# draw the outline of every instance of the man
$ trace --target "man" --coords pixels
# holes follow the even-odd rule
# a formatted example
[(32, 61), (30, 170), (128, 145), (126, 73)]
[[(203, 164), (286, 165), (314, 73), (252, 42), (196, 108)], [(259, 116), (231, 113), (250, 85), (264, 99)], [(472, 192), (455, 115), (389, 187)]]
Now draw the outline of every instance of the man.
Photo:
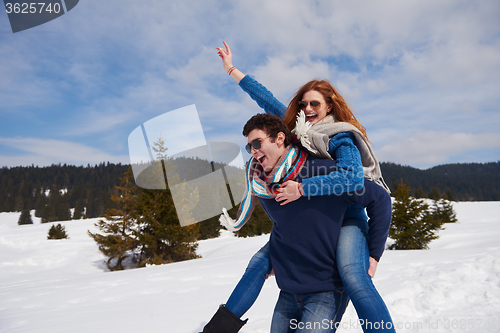
[[(248, 138), (247, 149), (253, 156), (247, 168), (247, 191), (239, 209), (237, 221), (232, 221), (226, 213), (221, 218), (222, 223), (238, 229), (249, 219), (256, 197), (269, 217), (274, 222), (269, 244), (269, 252), (277, 283), (281, 290), (272, 319), (271, 332), (276, 333), (295, 331), (306, 332), (333, 332), (340, 321), (348, 302), (348, 297), (344, 290), (336, 265), (335, 256), (337, 242), (345, 211), (349, 205), (356, 204), (366, 207), (371, 220), (371, 225), (386, 236), (391, 217), (390, 198), (387, 192), (379, 186), (369, 181), (365, 181), (365, 186), (356, 193), (347, 193), (340, 195), (321, 195), (322, 184), (302, 180), (321, 175), (327, 175), (335, 169), (335, 161), (312, 157), (298, 147), (291, 145), (291, 134), (281, 119), (269, 114), (257, 114), (246, 123), (242, 134)], [(235, 320), (239, 327), (245, 323), (235, 316)], [(302, 186), (315, 186), (318, 188), (308, 188), (302, 193)], [(305, 192), (315, 194), (308, 197), (301, 195)], [(227, 310), (223, 308), (219, 311), (228, 314)], [(292, 193), (282, 194), (291, 189)], [(281, 184), (287, 184), (284, 190)]]

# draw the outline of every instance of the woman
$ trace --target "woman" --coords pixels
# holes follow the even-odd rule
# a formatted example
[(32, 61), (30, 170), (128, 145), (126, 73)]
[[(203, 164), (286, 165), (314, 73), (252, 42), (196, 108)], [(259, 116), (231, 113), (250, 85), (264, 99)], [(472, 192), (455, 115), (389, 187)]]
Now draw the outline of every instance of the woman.
[[(364, 127), (358, 122), (342, 97), (328, 81), (311, 81), (299, 89), (287, 108), (280, 102), (263, 86), (249, 76), (245, 75), (232, 65), (232, 56), (229, 46), (224, 42), (225, 49), (217, 48), (219, 56), (222, 58), (225, 71), (267, 112), (282, 117), (287, 125), (296, 135), (302, 146), (315, 156), (336, 159), (338, 171), (326, 176), (315, 177), (309, 180), (320, 186), (318, 193), (307, 193), (307, 188), (318, 188), (291, 181), (283, 183), (276, 200), (286, 204), (299, 198), (301, 190), (304, 195), (320, 195), (349, 192), (363, 184), (364, 176), (375, 181), (388, 190), (381, 176), (378, 163), (371, 150)], [(371, 281), (381, 255), (381, 250), (369, 247), (369, 231), (366, 215), (362, 206), (350, 206), (346, 214), (338, 242), (336, 259), (339, 271), (346, 290), (353, 302), (365, 332), (379, 332), (382, 324), (383, 332), (394, 332), (391, 317), (383, 301)], [(225, 311), (229, 316), (233, 314), (239, 319), (250, 307), (256, 299), (265, 279), (271, 268), (267, 244), (252, 258), (244, 275), (231, 295), (227, 303), (217, 312)], [(239, 229), (243, 224), (239, 221), (233, 221), (226, 213), (221, 218), (221, 222), (230, 229)], [(209, 325), (218, 319), (216, 314)], [(363, 156), (362, 160), (358, 147), (362, 150)], [(364, 165), (366, 175), (362, 174)]]

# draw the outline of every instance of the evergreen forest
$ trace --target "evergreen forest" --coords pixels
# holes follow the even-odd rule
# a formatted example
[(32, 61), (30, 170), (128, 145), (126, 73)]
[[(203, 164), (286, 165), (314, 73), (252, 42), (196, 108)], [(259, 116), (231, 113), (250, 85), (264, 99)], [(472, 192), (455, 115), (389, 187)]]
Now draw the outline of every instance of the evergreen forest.
[[(53, 165), (46, 167), (31, 166), (27, 167), (0, 168), (0, 212), (20, 212), (24, 210), (35, 210), (35, 216), (41, 217), (43, 222), (61, 221), (72, 219), (102, 217), (108, 209), (117, 208), (116, 203), (110, 198), (117, 193), (116, 186), (120, 185), (120, 179), (128, 169), (129, 165), (122, 164), (102, 163), (92, 166)], [(382, 171), (386, 182), (393, 191), (402, 180), (409, 185), (413, 196), (417, 198), (429, 198), (436, 199), (443, 198), (459, 201), (500, 201), (500, 161), (482, 164), (478, 163), (441, 165), (425, 170), (389, 163), (381, 163)]]
[(443, 198), (454, 201), (500, 201), (500, 162), (486, 163), (449, 164), (437, 166), (424, 170), (392, 163), (381, 163), (381, 168), (383, 176), (386, 182), (392, 190), (396, 189), (397, 185), (402, 181), (410, 186), (413, 196), (417, 198), (430, 198), (436, 200)]
[[(128, 165), (105, 163), (93, 166), (81, 167), (62, 165), (53, 165), (49, 167), (20, 167), (0, 169), (0, 212), (22, 212), (18, 225), (32, 224), (30, 210), (35, 210), (35, 216), (40, 217), (42, 223), (84, 218), (105, 217), (94, 224), (101, 231), (96, 233), (88, 232), (97, 244), (100, 251), (108, 257), (107, 265), (110, 270), (121, 270), (127, 267), (143, 267), (149, 264), (160, 264), (197, 258), (197, 240), (217, 237), (221, 228), (218, 215), (201, 222), (182, 227), (172, 199), (171, 186), (203, 176), (220, 168), (225, 165), (195, 158), (168, 159), (161, 138), (152, 148), (157, 156), (156, 162), (146, 168), (138, 179), (134, 179), (132, 167)], [(381, 163), (382, 172), (396, 199), (394, 206), (391, 236), (395, 241), (391, 249), (422, 249), (427, 247), (427, 243), (438, 237), (437, 233), (445, 222), (456, 222), (456, 218), (449, 200), (500, 200), (498, 171), (500, 162), (483, 164), (464, 164), (446, 165), (424, 170), (388, 163)], [(242, 237), (254, 236), (271, 232), (272, 223), (258, 203), (250, 220), (236, 235)], [(202, 203), (198, 198), (210, 196), (214, 189), (211, 185), (192, 188), (188, 184), (185, 190), (187, 204), (195, 207)], [(68, 237), (61, 225), (53, 225), (47, 239), (59, 239)], [(169, 179), (163, 183), (164, 189), (144, 189), (136, 185), (142, 183), (158, 184), (166, 180), (164, 176)], [(429, 198), (434, 200), (434, 207), (430, 206), (417, 198)], [(230, 168), (224, 168), (229, 176), (237, 176)], [(234, 218), (237, 208), (233, 207), (229, 212)], [(168, 178), (169, 170), (174, 171), (175, 177)], [(230, 196), (232, 190), (227, 186)]]

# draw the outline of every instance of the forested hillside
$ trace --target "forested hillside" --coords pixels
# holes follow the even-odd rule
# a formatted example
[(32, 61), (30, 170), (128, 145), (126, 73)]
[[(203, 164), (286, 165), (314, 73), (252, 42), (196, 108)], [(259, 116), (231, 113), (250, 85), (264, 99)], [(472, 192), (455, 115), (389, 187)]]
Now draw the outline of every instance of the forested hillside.
[(382, 172), (386, 182), (393, 190), (396, 184), (401, 182), (401, 179), (411, 187), (413, 195), (417, 197), (434, 197), (437, 189), (439, 194), (450, 193), (452, 197), (447, 199), (462, 201), (500, 201), (500, 162), (493, 162), (482, 164), (478, 163), (458, 164), (450, 164), (438, 166), (424, 170), (417, 169), (409, 166), (403, 166), (391, 163), (381, 163)]
[(68, 219), (67, 216), (69, 208), (75, 208), (72, 218), (79, 218), (84, 217), (89, 218), (103, 216), (105, 210), (113, 205), (110, 194), (115, 193), (115, 188), (120, 182), (120, 178), (128, 168), (128, 165), (103, 163), (93, 166), (54, 165), (47, 167), (38, 167), (34, 166), (26, 167), (0, 168), (0, 212), (20, 211), (24, 209), (36, 209), (39, 217), (45, 217), (52, 221)]
[[(115, 207), (110, 194), (116, 194), (116, 187), (129, 166), (120, 164), (102, 163), (94, 166), (87, 166), (53, 165), (49, 167), (40, 167), (32, 166), (28, 167), (0, 168), (0, 212), (22, 211), (24, 209), (37, 209), (37, 215), (51, 221), (62, 220), (70, 218), (87, 218), (103, 216), (106, 209)], [(463, 201), (500, 201), (500, 162), (480, 164), (478, 163), (441, 165), (425, 170), (389, 163), (381, 163), (382, 172), (387, 183), (392, 189), (402, 180), (411, 187), (413, 195), (417, 197), (434, 197), (438, 195), (445, 195), (448, 199)], [(70, 207), (75, 209), (73, 214), (68, 217)], [(201, 167), (205, 168), (202, 161), (198, 161)], [(192, 167), (196, 164), (192, 161), (188, 164)]]

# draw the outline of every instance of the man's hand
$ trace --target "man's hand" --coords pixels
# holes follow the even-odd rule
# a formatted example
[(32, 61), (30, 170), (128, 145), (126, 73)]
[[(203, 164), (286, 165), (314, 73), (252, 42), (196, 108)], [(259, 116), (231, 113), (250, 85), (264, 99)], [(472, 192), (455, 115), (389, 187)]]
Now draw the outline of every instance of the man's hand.
[(266, 274), (266, 280), (271, 276), (272, 276), (276, 275), (274, 274), (274, 270), (273, 268), (269, 274)]
[(368, 273), (371, 278), (373, 278), (375, 274), (377, 267), (378, 263), (373, 257), (369, 257), (369, 266)]
[(290, 180), (283, 183), (277, 190), (278, 194), (275, 199), (277, 202), (281, 202), (280, 206), (281, 205), (284, 205), (298, 199), (302, 196), (301, 188), (302, 184), (297, 182), (293, 181)]

